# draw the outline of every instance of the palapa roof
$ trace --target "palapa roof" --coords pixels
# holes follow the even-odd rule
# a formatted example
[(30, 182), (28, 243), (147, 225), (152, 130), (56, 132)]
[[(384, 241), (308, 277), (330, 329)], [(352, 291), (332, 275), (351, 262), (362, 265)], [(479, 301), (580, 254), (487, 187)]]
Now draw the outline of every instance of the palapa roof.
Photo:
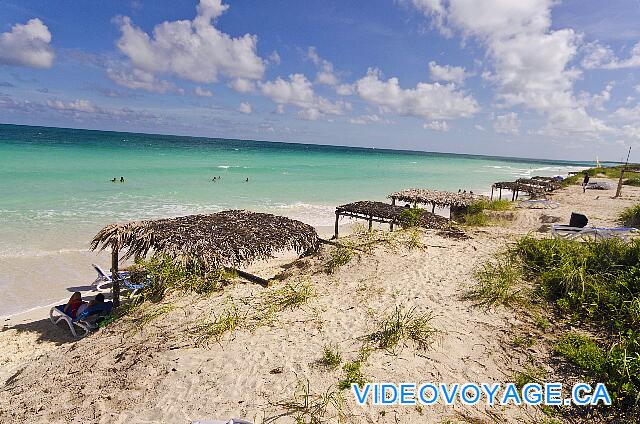
[(391, 194), (387, 197), (406, 202), (429, 204), (434, 204), (441, 207), (451, 206), (458, 207), (466, 207), (478, 200), (487, 198), (485, 196), (467, 193), (457, 193), (445, 191), (426, 189), (413, 188), (409, 189), (405, 189)]
[[(406, 209), (403, 207), (382, 202), (370, 201), (359, 201), (339, 206), (335, 209), (337, 213), (341, 213), (348, 212), (350, 216), (359, 215), (360, 218), (367, 219), (367, 217), (380, 218), (396, 224), (401, 224), (400, 214)], [(427, 211), (424, 211), (419, 225), (425, 228), (441, 229), (449, 226), (449, 221), (445, 218)]]
[(532, 195), (542, 193), (545, 188), (538, 184), (534, 185), (528, 184), (522, 182), (514, 181), (512, 182), (499, 182), (493, 183), (492, 187), (506, 189), (514, 191), (517, 190), (528, 193)]
[(228, 210), (217, 213), (185, 216), (173, 218), (149, 220), (107, 225), (95, 236), (91, 243), (92, 250), (110, 248), (127, 249), (122, 258), (145, 257), (151, 250), (154, 255), (162, 256), (166, 255), (186, 265), (196, 263), (207, 268), (246, 265), (257, 260), (268, 259), (277, 251), (292, 249), (299, 253), (310, 250), (316, 250), (319, 245), (319, 238), (314, 228), (299, 221), (275, 215), (239, 210)]

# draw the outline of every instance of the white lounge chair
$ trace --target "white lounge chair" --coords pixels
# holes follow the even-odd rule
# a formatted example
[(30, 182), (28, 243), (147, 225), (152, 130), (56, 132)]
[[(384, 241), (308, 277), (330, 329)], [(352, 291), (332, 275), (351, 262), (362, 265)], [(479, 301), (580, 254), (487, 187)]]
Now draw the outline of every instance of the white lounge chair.
[[(124, 290), (129, 290), (131, 297), (137, 296), (138, 292), (150, 284), (152, 280), (148, 279), (144, 283), (136, 284), (130, 280), (130, 273), (126, 271), (120, 271), (118, 274), (121, 279)], [(99, 291), (108, 290), (112, 284), (112, 280), (111, 276), (107, 274), (96, 264), (92, 264), (98, 275), (97, 279), (93, 283)]]
[[(111, 287), (112, 281), (111, 275), (105, 273), (97, 264), (92, 264), (93, 268), (94, 268), (98, 275), (96, 280), (91, 284), (95, 286), (98, 291), (103, 291), (107, 290)], [(126, 280), (129, 276), (129, 273), (125, 271), (119, 271), (119, 276), (122, 280)]]
[[(98, 318), (110, 315), (113, 305), (111, 301), (109, 301), (86, 309), (74, 319), (63, 311), (66, 305), (58, 305), (51, 308), (50, 313), (50, 320), (55, 325), (62, 321), (66, 322), (73, 336), (77, 338), (86, 336), (90, 331), (96, 328), (95, 322)], [(76, 326), (85, 332), (79, 336), (75, 328)]]
[(596, 240), (601, 239), (619, 238), (627, 241), (632, 235), (636, 234), (640, 231), (635, 228), (616, 227), (610, 228), (586, 227), (582, 228), (559, 224), (553, 224), (551, 230), (552, 238), (572, 240), (588, 238), (592, 238)]

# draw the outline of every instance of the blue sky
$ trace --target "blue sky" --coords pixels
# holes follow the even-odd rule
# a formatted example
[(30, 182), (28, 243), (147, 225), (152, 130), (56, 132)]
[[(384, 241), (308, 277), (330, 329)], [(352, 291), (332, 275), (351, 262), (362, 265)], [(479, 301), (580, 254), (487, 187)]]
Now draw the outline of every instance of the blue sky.
[(491, 0), (301, 1), (175, 1), (113, 0), (108, 2), (59, 0), (26, 1), (0, 0), (0, 122), (234, 138), (548, 158), (621, 160), (629, 146), (640, 149), (640, 0), (606, 2), (570, 0)]

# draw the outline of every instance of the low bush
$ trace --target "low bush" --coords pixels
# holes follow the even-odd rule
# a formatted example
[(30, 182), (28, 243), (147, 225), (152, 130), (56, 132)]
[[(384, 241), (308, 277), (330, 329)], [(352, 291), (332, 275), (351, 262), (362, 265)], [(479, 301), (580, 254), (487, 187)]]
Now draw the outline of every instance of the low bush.
[(413, 207), (415, 208), (407, 208), (402, 211), (400, 215), (400, 219), (404, 228), (416, 227), (420, 225), (421, 220), (424, 213), (424, 209)]
[(618, 218), (621, 225), (628, 227), (633, 227), (640, 228), (640, 204), (633, 206), (624, 209), (620, 214)]

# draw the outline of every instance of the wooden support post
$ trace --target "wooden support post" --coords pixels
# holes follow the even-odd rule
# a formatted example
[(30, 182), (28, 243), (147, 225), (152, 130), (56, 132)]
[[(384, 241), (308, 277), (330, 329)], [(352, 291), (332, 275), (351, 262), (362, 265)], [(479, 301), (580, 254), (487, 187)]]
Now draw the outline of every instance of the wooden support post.
[(390, 231), (392, 232), (394, 228), (394, 226), (393, 222), (390, 222)]
[(117, 308), (120, 302), (120, 280), (118, 266), (118, 249), (115, 243), (112, 247), (112, 263), (111, 267), (112, 289), (112, 299), (114, 307)]
[(372, 216), (369, 216), (369, 221), (368, 219), (369, 227), (369, 231), (372, 231)]
[(494, 186), (492, 185), (491, 197), (490, 200), (493, 200), (494, 190)]
[(435, 213), (435, 209), (436, 205), (434, 202), (432, 205), (432, 213)]
[(396, 200), (395, 197), (392, 197), (392, 205), (395, 205), (396, 204)]
[(340, 216), (339, 212), (336, 211), (335, 227), (335, 231), (334, 238), (337, 239), (339, 235), (339, 216)]
[(502, 192), (502, 187), (500, 187), (499, 192), (499, 200), (501, 200)]

